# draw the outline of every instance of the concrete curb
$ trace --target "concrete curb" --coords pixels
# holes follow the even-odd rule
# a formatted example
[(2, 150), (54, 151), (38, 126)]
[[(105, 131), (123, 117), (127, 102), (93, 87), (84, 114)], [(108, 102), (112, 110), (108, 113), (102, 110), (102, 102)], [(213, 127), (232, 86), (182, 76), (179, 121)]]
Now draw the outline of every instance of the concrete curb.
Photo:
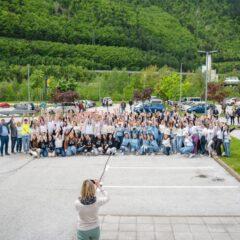
[(229, 166), (222, 160), (217, 156), (213, 156), (213, 159), (219, 164), (229, 173), (240, 182), (240, 175), (234, 170)]

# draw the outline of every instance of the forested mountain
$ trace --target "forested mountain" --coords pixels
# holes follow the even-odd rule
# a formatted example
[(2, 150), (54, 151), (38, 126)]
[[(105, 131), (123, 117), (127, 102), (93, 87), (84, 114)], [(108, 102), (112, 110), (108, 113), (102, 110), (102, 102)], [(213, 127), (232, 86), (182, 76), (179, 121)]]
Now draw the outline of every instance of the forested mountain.
[(240, 69), (240, 1), (236, 0), (0, 0), (0, 58), (2, 67), (10, 65), (24, 65), (28, 63), (32, 65), (65, 65), (72, 64), (92, 69), (108, 69), (125, 67), (132, 70), (138, 70), (150, 65), (162, 66), (166, 64), (177, 69), (183, 61), (185, 70), (195, 70), (199, 65), (201, 60), (197, 49), (218, 49), (219, 53), (215, 56), (214, 60), (220, 72), (229, 72), (235, 69)]

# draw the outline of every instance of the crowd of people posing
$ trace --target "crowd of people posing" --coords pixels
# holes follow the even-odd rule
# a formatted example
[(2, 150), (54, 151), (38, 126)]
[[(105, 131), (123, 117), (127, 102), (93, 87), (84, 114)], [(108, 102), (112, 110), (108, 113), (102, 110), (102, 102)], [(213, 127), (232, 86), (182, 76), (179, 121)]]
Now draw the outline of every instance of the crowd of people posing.
[(30, 119), (26, 118), (20, 121), (13, 118), (8, 122), (2, 119), (0, 125), (1, 147), (1, 156), (9, 154), (8, 147), (9, 139), (11, 139), (11, 154), (23, 152), (36, 157), (70, 156), (81, 154), (91, 155), (112, 154), (127, 154), (131, 153), (136, 155), (155, 154), (161, 153), (167, 155), (179, 153), (187, 155), (191, 157), (200, 154), (213, 154), (230, 156), (230, 133), (228, 125), (219, 121), (214, 115), (202, 116), (198, 117), (192, 114), (185, 114), (182, 116), (176, 111), (166, 111), (162, 113), (141, 113), (141, 114), (125, 112), (111, 112), (96, 111), (75, 113), (71, 111), (66, 114), (59, 113), (51, 114), (46, 113), (41, 116)]

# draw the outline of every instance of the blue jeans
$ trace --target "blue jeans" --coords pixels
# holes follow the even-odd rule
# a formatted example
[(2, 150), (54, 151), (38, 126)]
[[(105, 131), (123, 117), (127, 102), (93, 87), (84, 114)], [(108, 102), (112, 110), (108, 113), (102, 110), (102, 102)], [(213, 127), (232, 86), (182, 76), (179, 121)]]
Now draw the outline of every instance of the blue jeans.
[(128, 152), (130, 149), (126, 146), (121, 146), (120, 149), (123, 153)]
[(172, 148), (168, 147), (163, 146), (163, 153), (166, 155), (170, 155), (170, 151), (171, 149)]
[(29, 150), (30, 136), (28, 135), (24, 135), (23, 134), (22, 139), (23, 150), (26, 154)]
[(0, 137), (1, 141), (1, 146), (0, 151), (1, 149), (1, 155), (3, 155), (3, 151), (5, 147), (5, 154), (8, 154), (8, 150), (9, 136), (2, 136)]
[(176, 153), (177, 151), (177, 140), (175, 135), (171, 140), (171, 147), (172, 153)]
[(177, 136), (176, 140), (177, 142), (177, 152), (180, 152), (181, 147), (182, 148), (184, 137), (182, 136)]
[(61, 155), (62, 157), (66, 156), (66, 154), (63, 148), (63, 147), (59, 148), (56, 148), (55, 151), (56, 156), (57, 156)]
[(81, 146), (83, 147), (78, 147), (77, 149), (77, 153), (81, 153), (84, 152), (85, 146)]
[(193, 152), (194, 146), (185, 146), (187, 147), (183, 147), (180, 149), (180, 153), (183, 154), (189, 154)]
[(17, 151), (18, 153), (22, 151), (22, 138), (17, 138)]
[(149, 146), (149, 152), (151, 153), (155, 153), (159, 152), (159, 147), (155, 146)]
[(226, 157), (230, 157), (230, 142), (223, 141), (225, 142), (223, 142), (224, 150)]
[(76, 155), (77, 150), (75, 146), (68, 146), (67, 151), (66, 149), (66, 154), (67, 156), (71, 156)]
[(48, 153), (47, 148), (43, 148), (45, 149), (41, 149), (40, 152), (40, 156), (45, 157), (49, 156), (48, 155)]
[(139, 152), (140, 152), (141, 155), (143, 155), (149, 152), (149, 146), (142, 145)]

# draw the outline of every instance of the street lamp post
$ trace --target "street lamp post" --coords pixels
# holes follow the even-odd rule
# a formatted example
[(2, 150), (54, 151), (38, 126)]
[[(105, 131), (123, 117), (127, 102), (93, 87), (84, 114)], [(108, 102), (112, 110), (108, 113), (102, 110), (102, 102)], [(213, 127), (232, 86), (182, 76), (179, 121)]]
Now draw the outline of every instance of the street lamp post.
[(30, 66), (28, 63), (27, 68), (27, 82), (28, 96), (28, 101), (30, 104)]
[(198, 51), (198, 53), (202, 53), (206, 54), (206, 65), (205, 80), (205, 113), (207, 116), (207, 108), (208, 92), (208, 81), (209, 71), (211, 71), (211, 69), (208, 69), (209, 61), (208, 63), (209, 57), (210, 55), (211, 57), (211, 54), (219, 52), (216, 50), (212, 50), (214, 51)]
[(180, 73), (180, 93), (179, 100), (179, 104), (181, 104), (182, 98), (182, 68), (183, 64), (181, 62)]

